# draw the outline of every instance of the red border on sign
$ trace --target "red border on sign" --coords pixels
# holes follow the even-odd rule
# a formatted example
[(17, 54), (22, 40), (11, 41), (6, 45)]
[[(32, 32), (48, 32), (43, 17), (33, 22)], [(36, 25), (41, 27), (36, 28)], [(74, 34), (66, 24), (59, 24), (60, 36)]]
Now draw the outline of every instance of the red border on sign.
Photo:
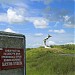
[[(3, 48), (3, 50), (0, 51), (1, 54), (0, 54), (0, 70), (4, 70), (4, 69), (14, 69), (14, 68), (21, 68), (24, 67), (24, 49), (18, 49), (18, 48)], [(11, 59), (12, 60), (12, 59), (15, 60), (17, 58), (17, 59), (20, 59), (20, 61), (4, 61), (5, 60)], [(7, 58), (7, 57), (15, 57), (15, 58)], [(13, 51), (14, 51), (15, 55), (12, 54)], [(13, 63), (17, 63), (14, 66)], [(20, 55), (16, 55), (16, 54), (19, 54), (20, 53)], [(9, 54), (12, 54), (12, 55), (9, 55)], [(20, 56), (21, 58), (18, 58)], [(6, 58), (3, 58), (3, 57), (6, 57)], [(10, 65), (12, 63), (12, 65)], [(16, 52), (19, 51), (19, 52)], [(9, 54), (8, 53), (9, 53)], [(6, 54), (6, 55), (5, 55)], [(20, 64), (21, 63), (21, 64)], [(8, 64), (8, 65), (7, 65)]]
[(0, 71), (1, 69), (1, 57), (3, 52), (1, 51), (4, 49), (0, 50)]

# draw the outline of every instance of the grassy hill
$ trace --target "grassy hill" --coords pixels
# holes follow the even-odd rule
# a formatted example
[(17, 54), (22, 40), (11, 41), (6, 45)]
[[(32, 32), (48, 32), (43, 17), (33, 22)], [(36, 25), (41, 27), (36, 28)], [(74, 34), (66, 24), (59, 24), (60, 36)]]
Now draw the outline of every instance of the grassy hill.
[[(26, 67), (26, 71), (27, 75), (75, 75), (75, 55), (74, 57), (75, 52), (74, 47), (75, 49), (75, 45), (71, 45), (65, 46), (67, 45), (63, 45), (61, 46), (52, 46), (52, 48), (47, 49), (42, 47), (36, 48), (28, 48), (26, 52), (26, 61), (27, 59), (26, 64), (27, 62)], [(70, 47), (72, 48), (69, 48)]]

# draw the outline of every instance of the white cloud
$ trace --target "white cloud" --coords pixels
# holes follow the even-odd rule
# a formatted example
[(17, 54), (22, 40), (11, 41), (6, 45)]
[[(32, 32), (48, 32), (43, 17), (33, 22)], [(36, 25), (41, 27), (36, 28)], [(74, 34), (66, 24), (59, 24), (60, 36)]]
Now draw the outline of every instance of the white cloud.
[(59, 29), (61, 30), (54, 30), (55, 33), (65, 33), (65, 30), (63, 29)]
[(39, 37), (44, 35), (41, 33), (37, 33), (34, 35)]
[(49, 30), (49, 32), (53, 32), (53, 30)]
[(42, 19), (43, 20), (36, 20), (38, 19), (34, 20), (33, 25), (34, 23), (35, 28), (47, 28), (48, 24), (48, 22), (47, 21)]
[[(17, 22), (23, 22), (24, 20), (24, 19), (23, 15), (17, 13), (19, 13), (20, 12), (16, 12), (19, 10), (10, 8), (7, 10), (7, 14), (8, 22), (12, 23)], [(22, 9), (21, 12), (23, 11)]]
[(8, 28), (3, 31), (8, 32), (16, 33), (16, 32), (9, 28)]
[(70, 18), (70, 17), (66, 15), (67, 16), (63, 16), (65, 22), (69, 20)]
[(67, 25), (67, 23), (63, 25), (66, 27), (71, 28), (75, 28), (75, 25), (73, 24), (68, 23)]
[(69, 43), (65, 43), (68, 44), (75, 44), (75, 42), (67, 42)]
[(9, 8), (7, 11), (7, 13), (4, 13), (0, 14), (0, 22), (14, 23), (19, 23), (28, 22), (32, 22), (35, 28), (47, 28), (48, 24), (48, 23), (47, 19), (46, 19), (42, 17), (26, 17), (25, 14), (26, 10), (22, 8)]
[(68, 17), (70, 16), (64, 16), (64, 26), (68, 28), (75, 28), (75, 21), (74, 17), (75, 17), (73, 14), (72, 16)]
[(49, 32), (60, 33), (65, 33), (65, 30), (63, 29), (59, 29), (61, 30), (49, 30)]
[(50, 41), (49, 40), (48, 45), (54, 45), (57, 44), (53, 41)]
[(18, 23), (26, 21), (25, 20), (22, 14), (23, 14), (24, 10), (20, 9), (21, 8), (17, 9), (9, 8), (7, 11), (7, 13), (4, 13), (0, 14), (0, 22), (15, 23)]
[(34, 27), (37, 28), (42, 28), (40, 29), (47, 28), (48, 27), (48, 23), (49, 23), (47, 19), (42, 17), (26, 17), (25, 20), (33, 23)]

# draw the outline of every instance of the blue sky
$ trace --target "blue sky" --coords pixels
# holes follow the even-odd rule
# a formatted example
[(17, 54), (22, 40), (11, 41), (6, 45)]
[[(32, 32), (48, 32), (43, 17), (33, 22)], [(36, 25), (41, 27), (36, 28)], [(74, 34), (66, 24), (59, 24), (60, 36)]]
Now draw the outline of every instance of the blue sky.
[(17, 33), (24, 34), (26, 37), (26, 47), (37, 47), (43, 45), (43, 39), (47, 37), (48, 33), (49, 34), (52, 36), (47, 42), (48, 45), (57, 44), (61, 44), (74, 43), (74, 31), (75, 27), (74, 18), (75, 17), (74, 10), (74, 6), (75, 0), (6, 0), (8, 1), (4, 0), (0, 0), (0, 31), (12, 32)]

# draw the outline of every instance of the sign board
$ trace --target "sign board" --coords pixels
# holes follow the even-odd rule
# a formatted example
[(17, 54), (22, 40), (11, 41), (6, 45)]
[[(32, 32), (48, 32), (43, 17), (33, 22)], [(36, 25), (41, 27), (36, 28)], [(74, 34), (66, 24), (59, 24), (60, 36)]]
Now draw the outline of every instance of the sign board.
[(25, 36), (23, 34), (19, 34), (7, 32), (1, 32), (0, 30), (0, 75), (26, 75), (26, 68), (25, 63), (26, 65), (25, 61), (26, 63), (25, 58), (26, 58), (25, 55), (25, 49), (26, 51), (25, 46)]
[(1, 65), (0, 70), (8, 69), (19, 68), (23, 67), (24, 65), (24, 53), (23, 55), (24, 51), (23, 49), (9, 48), (2, 48), (4, 49), (0, 50), (0, 63)]
[(1, 69), (1, 62), (2, 50), (4, 49), (0, 48), (0, 71)]

